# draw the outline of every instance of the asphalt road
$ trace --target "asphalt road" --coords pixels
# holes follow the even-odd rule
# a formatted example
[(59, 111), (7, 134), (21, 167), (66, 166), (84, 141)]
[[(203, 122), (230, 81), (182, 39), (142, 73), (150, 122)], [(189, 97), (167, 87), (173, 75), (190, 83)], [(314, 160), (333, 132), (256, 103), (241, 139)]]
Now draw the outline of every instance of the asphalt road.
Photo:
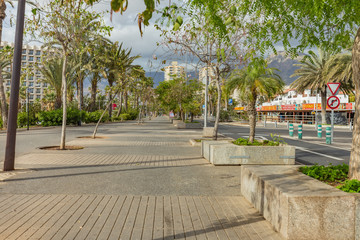
[[(345, 163), (348, 164), (350, 156), (352, 137), (352, 133), (347, 128), (335, 129), (334, 136), (334, 143), (328, 146), (325, 142), (325, 131), (323, 129), (322, 138), (317, 138), (317, 131), (315, 131), (314, 126), (306, 126), (303, 131), (303, 140), (298, 140), (297, 128), (295, 126), (294, 137), (289, 137), (289, 132), (285, 126), (280, 126), (275, 128), (274, 124), (267, 124), (267, 127), (259, 126), (256, 127), (256, 136), (259, 140), (265, 138), (271, 140), (271, 134), (276, 134), (283, 138), (286, 143), (290, 145), (296, 146), (296, 162), (300, 164), (311, 165), (315, 164), (324, 165), (332, 164), (337, 165)], [(237, 125), (221, 124), (219, 128), (219, 132), (225, 135), (236, 139), (240, 137), (247, 138), (249, 135), (249, 128), (247, 125), (239, 126)]]
[[(49, 127), (47, 128), (33, 128), (28, 131), (25, 129), (18, 129), (17, 133), (16, 142), (16, 157), (26, 154), (34, 150), (39, 147), (44, 146), (52, 146), (60, 144), (61, 127)], [(70, 141), (78, 136), (82, 136), (90, 135), (95, 127), (88, 125), (87, 126), (75, 127), (67, 127), (66, 136), (66, 141)], [(6, 132), (1, 130), (0, 135), (0, 162), (4, 162), (3, 161), (5, 157), (6, 137)], [(101, 128), (98, 130), (101, 131)]]

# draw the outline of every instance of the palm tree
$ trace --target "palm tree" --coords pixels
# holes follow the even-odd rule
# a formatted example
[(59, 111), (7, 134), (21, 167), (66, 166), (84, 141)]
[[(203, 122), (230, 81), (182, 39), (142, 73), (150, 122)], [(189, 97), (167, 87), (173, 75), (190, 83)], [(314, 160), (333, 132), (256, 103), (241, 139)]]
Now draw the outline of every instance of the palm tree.
[(340, 53), (330, 57), (330, 58), (326, 65), (327, 79), (328, 82), (337, 82), (341, 83), (340, 87), (345, 93), (349, 94), (353, 93), (354, 88), (354, 84), (352, 78), (352, 57), (351, 53)]
[[(43, 61), (42, 65), (38, 66), (38, 70), (42, 73), (42, 77), (41, 81), (50, 85), (54, 89), (55, 97), (55, 109), (61, 108), (62, 104), (62, 78), (63, 62), (64, 62), (62, 58), (50, 58)], [(66, 70), (67, 89), (69, 89), (75, 80), (75, 74), (76, 66), (72, 65), (69, 61)]]
[[(122, 85), (126, 79), (126, 75), (128, 70), (134, 67), (133, 63), (136, 59), (140, 57), (139, 55), (135, 56), (130, 56), (131, 52), (131, 49), (122, 49), (122, 42), (119, 46), (118, 42), (113, 43), (115, 44), (108, 45), (105, 52), (106, 56), (104, 63), (105, 63), (105, 69), (103, 72), (104, 77), (108, 80), (109, 86), (110, 87), (109, 98), (111, 100), (113, 99), (111, 91), (114, 84), (117, 82)], [(112, 108), (109, 108), (109, 116), (111, 117), (112, 112)]]
[(6, 128), (7, 128), (7, 123), (8, 115), (7, 104), (4, 86), (3, 81), (4, 83), (4, 77), (8, 79), (11, 75), (11, 73), (3, 70), (7, 68), (6, 67), (10, 66), (11, 62), (9, 55), (6, 51), (2, 50), (1, 49), (0, 56), (0, 96), (1, 114), (3, 122), (3, 127)]
[(331, 53), (318, 48), (319, 55), (316, 55), (313, 51), (309, 51), (309, 54), (305, 55), (304, 59), (303, 59), (301, 64), (294, 64), (295, 66), (299, 66), (300, 68), (296, 70), (292, 76), (299, 76), (290, 86), (291, 88), (295, 88), (297, 92), (302, 93), (306, 89), (310, 89), (314, 91), (320, 92), (321, 100), (321, 113), (322, 123), (326, 125), (326, 88), (328, 81), (328, 70), (327, 65), (331, 56)]
[(257, 58), (255, 58), (245, 69), (236, 71), (234, 72), (227, 83), (227, 87), (232, 93), (235, 89), (239, 90), (240, 96), (239, 96), (242, 101), (247, 104), (247, 111), (249, 118), (250, 129), (249, 140), (251, 142), (253, 142), (255, 137), (256, 117), (256, 104), (260, 98), (265, 98), (269, 99), (273, 98), (277, 94), (282, 93), (284, 85), (284, 83), (281, 78), (278, 74), (276, 74), (277, 69), (273, 68), (267, 68), (267, 64), (265, 60)]

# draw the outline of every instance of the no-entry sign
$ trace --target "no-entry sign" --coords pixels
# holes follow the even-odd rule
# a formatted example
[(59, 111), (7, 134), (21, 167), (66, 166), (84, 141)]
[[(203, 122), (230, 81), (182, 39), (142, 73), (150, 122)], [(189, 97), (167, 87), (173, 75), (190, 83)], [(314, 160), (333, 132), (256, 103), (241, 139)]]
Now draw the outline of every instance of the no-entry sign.
[(331, 109), (335, 109), (339, 107), (340, 103), (340, 99), (336, 96), (332, 96), (328, 98), (327, 103), (328, 107)]

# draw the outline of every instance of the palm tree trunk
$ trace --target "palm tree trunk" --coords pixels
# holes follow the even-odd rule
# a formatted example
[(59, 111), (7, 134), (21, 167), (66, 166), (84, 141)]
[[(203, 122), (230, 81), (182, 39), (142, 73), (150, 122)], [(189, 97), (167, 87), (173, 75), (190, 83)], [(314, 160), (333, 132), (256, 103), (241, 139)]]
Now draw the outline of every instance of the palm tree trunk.
[(253, 101), (249, 104), (248, 109), (249, 125), (250, 129), (249, 136), (249, 142), (253, 143), (255, 138), (256, 119), (256, 113), (257, 115), (256, 108), (256, 101)]
[(360, 115), (359, 117), (360, 111), (360, 28), (359, 28), (355, 39), (352, 51), (352, 59), (353, 79), (355, 87), (355, 109), (354, 124), (352, 144), (352, 148), (350, 157), (349, 168), (349, 175), (350, 179), (355, 179), (360, 180)]
[[(0, 66), (0, 98), (1, 108), (1, 112), (3, 123), (3, 127), (7, 129), (8, 114), (6, 98), (5, 90), (3, 84), (3, 78), (1, 72), (2, 74), (2, 69)], [(5, 1), (1, 0), (0, 1), (0, 44), (2, 40), (2, 33), (3, 25), (3, 21), (6, 16), (6, 6)]]
[(128, 111), (128, 94), (126, 90), (124, 93), (124, 105), (125, 103), (124, 107), (126, 112)]
[(327, 103), (326, 98), (326, 86), (324, 91), (323, 89), (320, 93), (321, 93), (321, 112), (322, 124), (326, 124), (327, 123), (326, 120), (326, 107)]
[(218, 127), (219, 123), (220, 114), (221, 102), (221, 90), (220, 81), (220, 77), (217, 73), (216, 85), (218, 92), (217, 98), (216, 115), (214, 127), (213, 134), (213, 140), (217, 140)]
[(62, 124), (61, 137), (60, 150), (65, 150), (65, 143), (66, 133), (67, 107), (67, 85), (66, 74), (67, 56), (66, 50), (65, 47), (63, 51), (64, 57), (62, 73), (62, 86), (63, 94), (62, 92), (63, 102), (63, 115)]
[(120, 115), (122, 110), (123, 96), (121, 95), (123, 95), (121, 91), (119, 95), (120, 100), (118, 113), (117, 113), (116, 117), (118, 118)]
[[(109, 102), (112, 103), (112, 90), (113, 82), (111, 81), (109, 81), (109, 88), (110, 86), (109, 95)], [(109, 119), (111, 119), (112, 115), (112, 107), (113, 106), (109, 107), (108, 112), (109, 110)]]
[(96, 102), (97, 88), (98, 78), (98, 74), (94, 73), (93, 78), (91, 82), (91, 100), (90, 105), (89, 107), (90, 111), (94, 111), (96, 108)]
[(55, 109), (57, 109), (61, 108), (62, 103), (62, 99), (61, 94), (57, 94), (56, 96), (55, 103)]

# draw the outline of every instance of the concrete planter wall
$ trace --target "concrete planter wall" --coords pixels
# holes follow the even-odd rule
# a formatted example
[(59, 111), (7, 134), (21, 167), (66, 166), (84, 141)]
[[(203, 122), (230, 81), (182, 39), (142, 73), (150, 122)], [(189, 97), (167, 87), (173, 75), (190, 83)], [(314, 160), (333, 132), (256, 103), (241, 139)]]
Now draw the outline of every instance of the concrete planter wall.
[(270, 164), (279, 164), (284, 165), (295, 164), (295, 147), (286, 145), (284, 146), (239, 146), (232, 143), (228, 141), (215, 141), (218, 143), (208, 143), (208, 141), (203, 141), (202, 148), (202, 153), (205, 159), (206, 159), (211, 163), (215, 165), (244, 165), (251, 164), (255, 165)]
[(242, 166), (241, 179), (241, 191), (244, 197), (253, 204), (256, 209), (272, 224), (276, 231), (280, 232), (285, 238), (290, 240), (313, 239), (353, 239), (360, 240), (360, 194), (354, 194), (346, 193), (303, 174), (298, 171), (298, 167), (292, 166)]
[(181, 123), (183, 121), (174, 119), (173, 120), (172, 122), (175, 127), (177, 127), (178, 123)]
[(178, 122), (177, 124), (177, 128), (180, 129), (201, 129), (203, 125), (200, 123), (195, 123), (197, 122), (192, 123)]

